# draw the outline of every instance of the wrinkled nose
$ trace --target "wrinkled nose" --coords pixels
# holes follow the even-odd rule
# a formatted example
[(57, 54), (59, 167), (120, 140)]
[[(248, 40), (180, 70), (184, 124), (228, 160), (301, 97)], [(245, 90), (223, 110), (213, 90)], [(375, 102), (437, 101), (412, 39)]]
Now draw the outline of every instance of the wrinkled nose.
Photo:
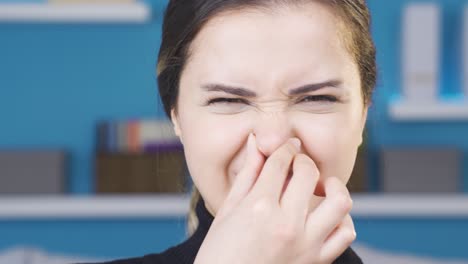
[(270, 113), (268, 114), (263, 114), (257, 121), (254, 126), (254, 133), (256, 136), (256, 140), (258, 149), (262, 152), (264, 156), (268, 157), (277, 149), (286, 142), (289, 138), (294, 137), (293, 130), (292, 126), (290, 121), (284, 113)]

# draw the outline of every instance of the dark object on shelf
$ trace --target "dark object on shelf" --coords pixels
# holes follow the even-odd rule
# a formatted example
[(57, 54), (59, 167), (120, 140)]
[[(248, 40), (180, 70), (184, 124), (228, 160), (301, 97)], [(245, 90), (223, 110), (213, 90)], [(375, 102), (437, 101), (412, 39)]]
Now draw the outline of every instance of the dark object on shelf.
[(369, 191), (368, 184), (368, 156), (366, 146), (362, 145), (363, 146), (359, 147), (353, 171), (347, 185), (348, 188), (351, 193), (365, 192)]
[(460, 191), (461, 185), (461, 153), (455, 150), (433, 149), (388, 149), (381, 152), (381, 174), (382, 178), (381, 182), (382, 184), (381, 189), (385, 192), (455, 192)]
[(56, 150), (2, 150), (0, 153), (0, 194), (53, 194), (64, 193), (65, 189), (66, 159), (66, 155), (64, 151)]
[(149, 153), (107, 153), (103, 152), (97, 153), (96, 160), (96, 191), (99, 193), (174, 193), (187, 192), (186, 187), (187, 171), (183, 151), (177, 150), (165, 151)]

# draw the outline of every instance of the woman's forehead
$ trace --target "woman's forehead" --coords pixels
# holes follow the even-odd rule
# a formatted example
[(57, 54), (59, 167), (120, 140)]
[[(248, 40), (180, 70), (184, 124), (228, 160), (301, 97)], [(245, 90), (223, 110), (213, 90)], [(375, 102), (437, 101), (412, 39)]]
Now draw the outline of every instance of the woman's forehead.
[[(335, 16), (328, 9), (319, 4), (307, 4), (308, 8), (303, 9), (295, 8), (290, 8), (286, 9), (281, 12), (271, 12), (263, 10), (249, 9), (227, 12), (223, 12), (210, 19), (202, 28), (191, 45), (192, 53), (203, 49), (210, 52), (219, 50), (224, 52), (237, 47), (239, 51), (243, 48), (248, 51), (256, 51), (261, 54), (261, 51), (270, 46), (276, 48), (279, 52), (291, 51), (291, 47), (311, 49), (321, 48), (331, 46), (335, 48), (341, 48), (341, 40)], [(211, 50), (213, 48), (218, 50)]]
[(334, 16), (326, 8), (317, 4), (305, 11), (300, 9), (289, 9), (281, 12), (239, 11), (220, 14), (208, 22), (202, 29), (192, 43), (189, 61), (186, 70), (196, 72), (200, 78), (208, 78), (212, 77), (246, 81), (269, 80), (276, 83), (283, 81), (289, 83), (302, 77), (323, 79), (338, 78), (346, 72), (353, 63), (351, 57), (342, 44)]

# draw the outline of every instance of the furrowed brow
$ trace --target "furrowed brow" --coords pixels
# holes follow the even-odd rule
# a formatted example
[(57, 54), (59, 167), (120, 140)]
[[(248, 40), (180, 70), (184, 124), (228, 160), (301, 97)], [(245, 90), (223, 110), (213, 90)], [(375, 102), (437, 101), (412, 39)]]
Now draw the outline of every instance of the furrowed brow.
[(297, 88), (292, 89), (289, 91), (289, 95), (292, 96), (303, 94), (311, 92), (328, 87), (338, 88), (342, 88), (342, 81), (340, 80), (330, 80), (323, 82), (319, 83), (309, 84), (304, 85)]
[(239, 96), (244, 97), (256, 97), (257, 95), (256, 93), (252, 91), (245, 88), (240, 87), (236, 87), (220, 84), (206, 84), (202, 86), (202, 89), (209, 92), (217, 91)]

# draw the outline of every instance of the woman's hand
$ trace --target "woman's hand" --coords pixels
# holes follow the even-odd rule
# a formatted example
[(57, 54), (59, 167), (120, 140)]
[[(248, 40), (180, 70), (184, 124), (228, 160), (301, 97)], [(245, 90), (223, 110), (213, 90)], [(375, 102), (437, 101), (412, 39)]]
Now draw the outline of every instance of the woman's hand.
[[(335, 178), (329, 178), (324, 182), (325, 197), (316, 197), (314, 192), (319, 180), (319, 172), (314, 162), (307, 156), (299, 153), (301, 142), (297, 139), (291, 139), (277, 150), (265, 161), (262, 154), (257, 149), (254, 136), (250, 134), (247, 145), (247, 156), (245, 164), (235, 180), (230, 192), (219, 210), (195, 260), (197, 264), (223, 263), (262, 264), (281, 264), (290, 263), (299, 264), (332, 263), (352, 242), (356, 236), (349, 212), (352, 206), (352, 201), (344, 184)], [(292, 176), (286, 185), (292, 165)]]

